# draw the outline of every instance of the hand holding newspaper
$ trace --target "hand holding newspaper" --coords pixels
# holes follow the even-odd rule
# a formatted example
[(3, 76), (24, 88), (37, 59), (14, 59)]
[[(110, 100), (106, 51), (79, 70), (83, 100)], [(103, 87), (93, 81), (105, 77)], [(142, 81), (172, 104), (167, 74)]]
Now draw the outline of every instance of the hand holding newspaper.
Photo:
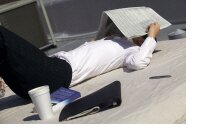
[(106, 33), (112, 29), (115, 29), (121, 32), (126, 38), (130, 39), (136, 37), (142, 36), (146, 34), (146, 29), (149, 24), (156, 22), (159, 24), (161, 29), (165, 28), (171, 25), (168, 21), (163, 18), (152, 9), (148, 7), (132, 7), (128, 8), (125, 8), (112, 10), (104, 11), (102, 14), (100, 23), (97, 35), (96, 34), (96, 38), (97, 40), (102, 38), (106, 36)]

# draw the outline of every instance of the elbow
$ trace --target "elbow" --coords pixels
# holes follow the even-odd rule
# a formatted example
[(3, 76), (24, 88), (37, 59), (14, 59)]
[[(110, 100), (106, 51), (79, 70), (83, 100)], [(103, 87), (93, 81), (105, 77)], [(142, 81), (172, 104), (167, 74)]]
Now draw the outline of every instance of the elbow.
[(139, 70), (144, 69), (147, 65), (139, 61), (137, 62), (135, 62), (131, 67), (132, 70)]
[(130, 63), (127, 67), (129, 68), (127, 69), (134, 70), (140, 70), (145, 68), (149, 65), (150, 61), (150, 59), (146, 60), (143, 59), (139, 60), (135, 60), (135, 61)]

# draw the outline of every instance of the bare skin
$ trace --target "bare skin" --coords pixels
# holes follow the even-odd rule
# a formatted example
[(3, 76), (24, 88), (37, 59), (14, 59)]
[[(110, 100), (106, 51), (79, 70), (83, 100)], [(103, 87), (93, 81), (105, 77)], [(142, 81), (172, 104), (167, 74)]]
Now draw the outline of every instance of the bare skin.
[[(149, 34), (146, 34), (150, 37), (154, 38), (155, 39), (159, 33), (160, 31), (160, 25), (157, 23), (152, 23), (147, 27), (146, 32)], [(145, 39), (142, 37), (137, 37), (132, 39), (135, 44), (139, 46), (141, 46)]]
[(157, 23), (154, 23), (150, 24), (147, 28), (146, 32), (147, 32), (149, 37), (151, 37), (155, 39), (158, 34), (159, 34), (160, 30), (160, 25)]
[[(146, 32), (149, 33), (146, 35), (155, 39), (159, 33), (160, 31), (160, 25), (159, 24), (155, 22), (156, 23), (151, 23), (151, 24), (147, 26)], [(142, 35), (141, 37), (137, 37), (132, 39), (133, 43), (134, 43), (139, 46), (141, 46), (143, 43), (145, 39)], [(114, 35), (116, 35), (112, 32), (107, 31), (109, 32), (106, 33), (106, 37), (108, 37)], [(118, 34), (117, 35), (121, 36), (119, 37), (124, 37), (121, 33), (120, 35)]]

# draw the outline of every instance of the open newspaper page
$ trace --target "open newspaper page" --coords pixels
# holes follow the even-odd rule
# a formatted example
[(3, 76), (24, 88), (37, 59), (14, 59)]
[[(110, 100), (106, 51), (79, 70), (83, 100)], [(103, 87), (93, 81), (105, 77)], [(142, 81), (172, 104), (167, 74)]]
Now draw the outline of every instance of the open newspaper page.
[(171, 23), (170, 23), (158, 14), (152, 9), (148, 7), (132, 7), (130, 8), (125, 8), (112, 10), (106, 11), (103, 12), (102, 15), (98, 32), (96, 38), (96, 39), (100, 39), (104, 37), (105, 37), (106, 33), (107, 32), (109, 28), (108, 29), (109, 24), (108, 20), (110, 19), (121, 32), (125, 37), (129, 39), (132, 38), (144, 35), (147, 33), (145, 32), (147, 27), (150, 23), (157, 22), (159, 23), (161, 29), (165, 28), (171, 25)]

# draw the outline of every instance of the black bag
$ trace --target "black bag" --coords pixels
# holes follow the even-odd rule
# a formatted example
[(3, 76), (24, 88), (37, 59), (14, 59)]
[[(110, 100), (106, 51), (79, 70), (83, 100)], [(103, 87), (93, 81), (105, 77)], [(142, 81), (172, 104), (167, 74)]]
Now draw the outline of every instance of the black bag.
[(116, 81), (108, 85), (89, 95), (79, 99), (69, 104), (62, 110), (60, 115), (59, 117), (59, 121), (68, 120), (69, 120), (87, 115), (96, 113), (102, 111), (119, 106), (121, 103), (121, 85), (119, 81)]

